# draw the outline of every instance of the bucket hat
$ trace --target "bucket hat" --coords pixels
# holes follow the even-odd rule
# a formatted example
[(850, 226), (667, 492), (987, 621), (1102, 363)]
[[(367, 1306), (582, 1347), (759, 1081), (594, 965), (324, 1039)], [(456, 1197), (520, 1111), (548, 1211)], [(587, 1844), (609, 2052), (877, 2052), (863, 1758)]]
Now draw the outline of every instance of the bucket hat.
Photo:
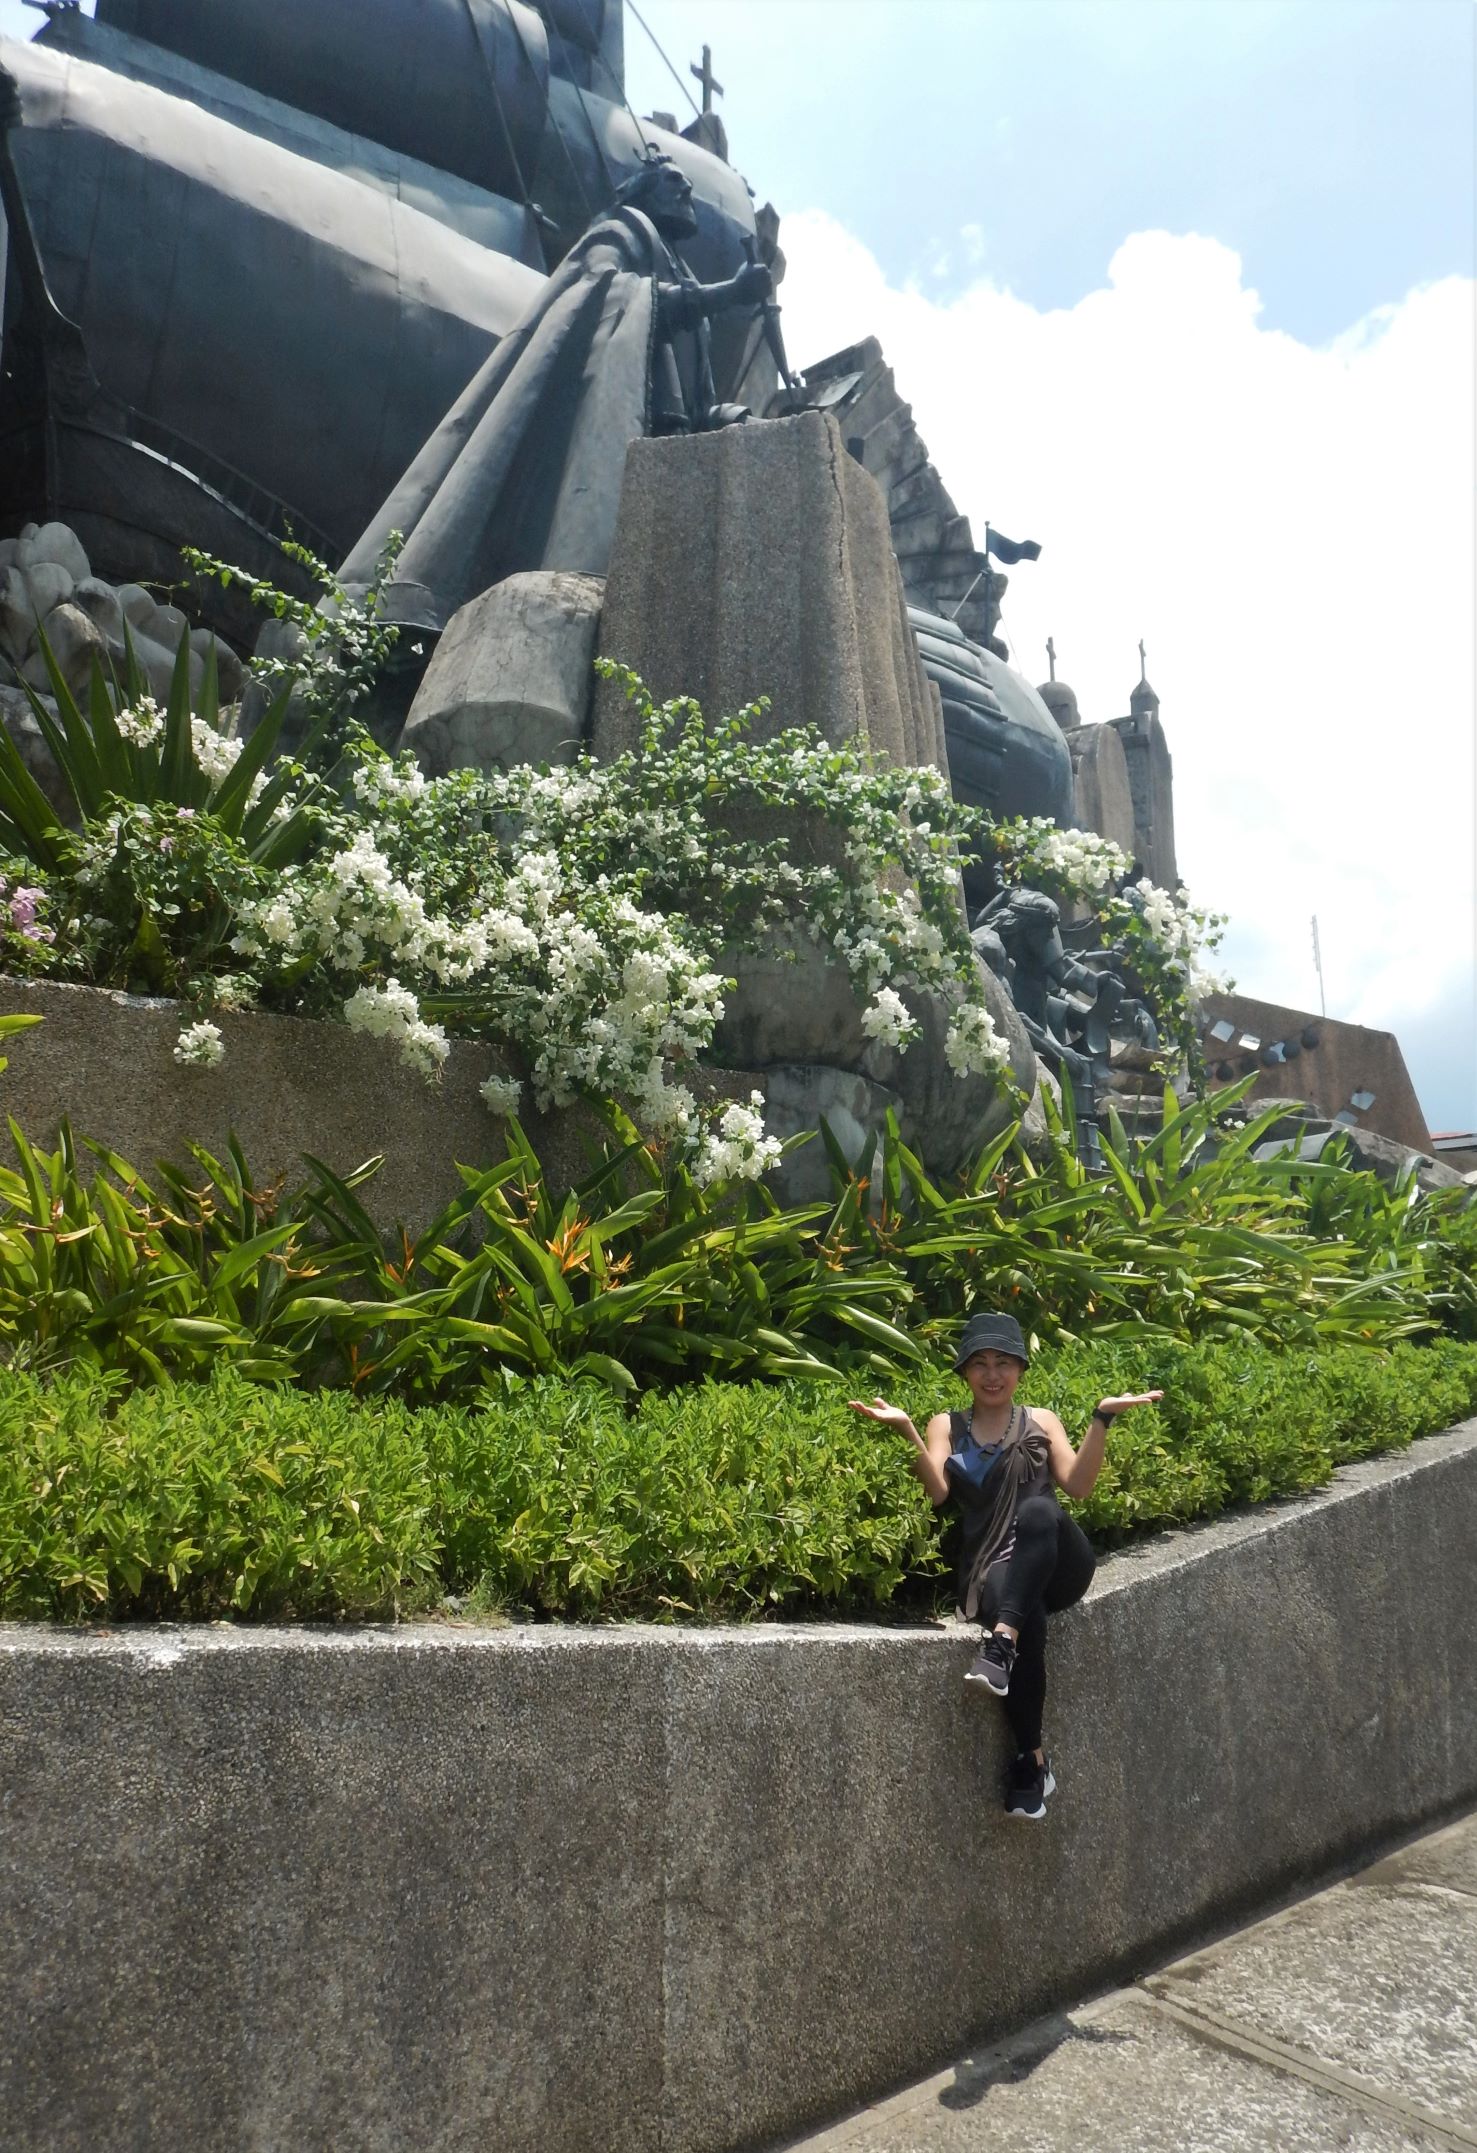
[(1013, 1316), (997, 1314), (981, 1314), (969, 1318), (960, 1337), (954, 1364), (957, 1372), (971, 1356), (984, 1350), (993, 1350), (1011, 1355), (1028, 1365), (1029, 1357), (1019, 1325)]

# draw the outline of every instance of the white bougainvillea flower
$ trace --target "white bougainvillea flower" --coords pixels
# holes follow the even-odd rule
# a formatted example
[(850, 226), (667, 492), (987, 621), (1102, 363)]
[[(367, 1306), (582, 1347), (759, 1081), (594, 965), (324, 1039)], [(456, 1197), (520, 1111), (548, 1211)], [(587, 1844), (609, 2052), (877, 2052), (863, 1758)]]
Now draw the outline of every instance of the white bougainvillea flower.
[(225, 1057), (225, 1048), (220, 1028), (206, 1019), (181, 1030), (172, 1055), (176, 1062), (186, 1066), (209, 1067), (219, 1064)]
[(493, 1072), (479, 1088), (479, 1095), (491, 1113), (498, 1116), (516, 1115), (522, 1098), (523, 1085), (515, 1079)]

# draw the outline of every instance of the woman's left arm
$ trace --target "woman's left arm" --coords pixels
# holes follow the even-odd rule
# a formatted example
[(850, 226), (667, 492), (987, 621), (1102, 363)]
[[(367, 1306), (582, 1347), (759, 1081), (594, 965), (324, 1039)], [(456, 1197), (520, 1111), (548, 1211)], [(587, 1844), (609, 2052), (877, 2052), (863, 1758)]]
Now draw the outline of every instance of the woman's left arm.
[(1038, 1410), (1035, 1416), (1048, 1436), (1050, 1469), (1053, 1479), (1064, 1495), (1076, 1500), (1087, 1497), (1095, 1486), (1103, 1461), (1108, 1428), (1118, 1414), (1135, 1406), (1158, 1401), (1164, 1394), (1160, 1389), (1146, 1393), (1125, 1395), (1100, 1400), (1082, 1442), (1075, 1451), (1058, 1416)]

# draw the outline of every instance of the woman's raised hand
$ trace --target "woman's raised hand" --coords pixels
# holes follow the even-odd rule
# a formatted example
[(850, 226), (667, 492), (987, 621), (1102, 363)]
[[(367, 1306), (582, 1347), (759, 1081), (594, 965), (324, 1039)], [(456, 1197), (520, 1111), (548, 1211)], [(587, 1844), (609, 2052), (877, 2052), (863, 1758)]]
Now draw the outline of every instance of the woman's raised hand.
[(1101, 1399), (1096, 1410), (1100, 1414), (1114, 1416), (1134, 1406), (1156, 1402), (1164, 1396), (1163, 1390), (1155, 1390), (1144, 1393), (1123, 1395)]
[(870, 1404), (856, 1399), (848, 1401), (850, 1408), (865, 1416), (904, 1435), (912, 1436), (916, 1434), (910, 1416), (901, 1409), (891, 1405), (878, 1395)]

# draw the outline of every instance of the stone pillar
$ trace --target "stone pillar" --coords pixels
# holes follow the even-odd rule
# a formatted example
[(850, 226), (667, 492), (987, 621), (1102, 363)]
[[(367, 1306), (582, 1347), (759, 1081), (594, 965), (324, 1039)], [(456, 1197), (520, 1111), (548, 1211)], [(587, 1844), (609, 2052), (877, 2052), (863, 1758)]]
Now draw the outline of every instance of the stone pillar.
[(1113, 725), (1090, 724), (1066, 732), (1065, 737), (1072, 758), (1075, 820), (1078, 827), (1096, 833), (1116, 843), (1133, 858), (1137, 841), (1134, 806), (1128, 766), (1120, 735)]
[(1107, 721), (1118, 733), (1124, 753), (1133, 806), (1134, 839), (1132, 848), (1146, 875), (1159, 887), (1173, 889), (1178, 879), (1174, 839), (1171, 759), (1157, 709), (1139, 708), (1127, 717)]
[[(906, 607), (885, 505), (875, 480), (847, 453), (834, 419), (809, 411), (790, 419), (738, 426), (708, 435), (637, 440), (628, 453), (599, 637), (600, 652), (635, 669), (657, 702), (689, 694), (715, 719), (768, 695), (772, 707), (757, 729), (761, 736), (808, 724), (837, 745), (851, 741), (901, 765), (946, 768), (941, 701), (922, 667)], [(943, 1052), (947, 1014), (932, 997), (908, 995), (923, 1035), (904, 1055), (881, 1046), (862, 1031), (863, 1006), (835, 952), (812, 943), (801, 923), (766, 952), (726, 953), (738, 981), (705, 1062), (747, 1076), (776, 1097), (772, 1126), (786, 1135), (830, 1116), (851, 1143), (895, 1106), (906, 1137), (935, 1172), (951, 1173), (1014, 1114), (1012, 1099), (991, 1078), (957, 1078)], [(591, 748), (612, 758), (637, 742), (638, 719), (618, 687), (602, 681), (596, 691)], [(1030, 1044), (998, 983), (984, 976), (980, 991), (1010, 1046), (1014, 1079), (1028, 1095), (1036, 1078)], [(781, 1178), (787, 1195), (826, 1180), (813, 1146), (799, 1174)]]
[[(635, 669), (657, 702), (679, 695), (695, 696), (710, 717), (727, 715), (762, 695), (772, 699), (764, 730), (811, 723), (831, 742), (857, 741), (901, 764), (946, 767), (939, 705), (925, 677), (909, 622), (885, 504), (875, 481), (849, 456), (832, 418), (808, 411), (794, 418), (737, 426), (709, 434), (637, 440), (628, 455), (599, 638), (600, 652)], [(592, 740), (595, 755), (610, 758), (634, 744), (639, 728), (620, 689), (603, 682), (596, 694)]]

